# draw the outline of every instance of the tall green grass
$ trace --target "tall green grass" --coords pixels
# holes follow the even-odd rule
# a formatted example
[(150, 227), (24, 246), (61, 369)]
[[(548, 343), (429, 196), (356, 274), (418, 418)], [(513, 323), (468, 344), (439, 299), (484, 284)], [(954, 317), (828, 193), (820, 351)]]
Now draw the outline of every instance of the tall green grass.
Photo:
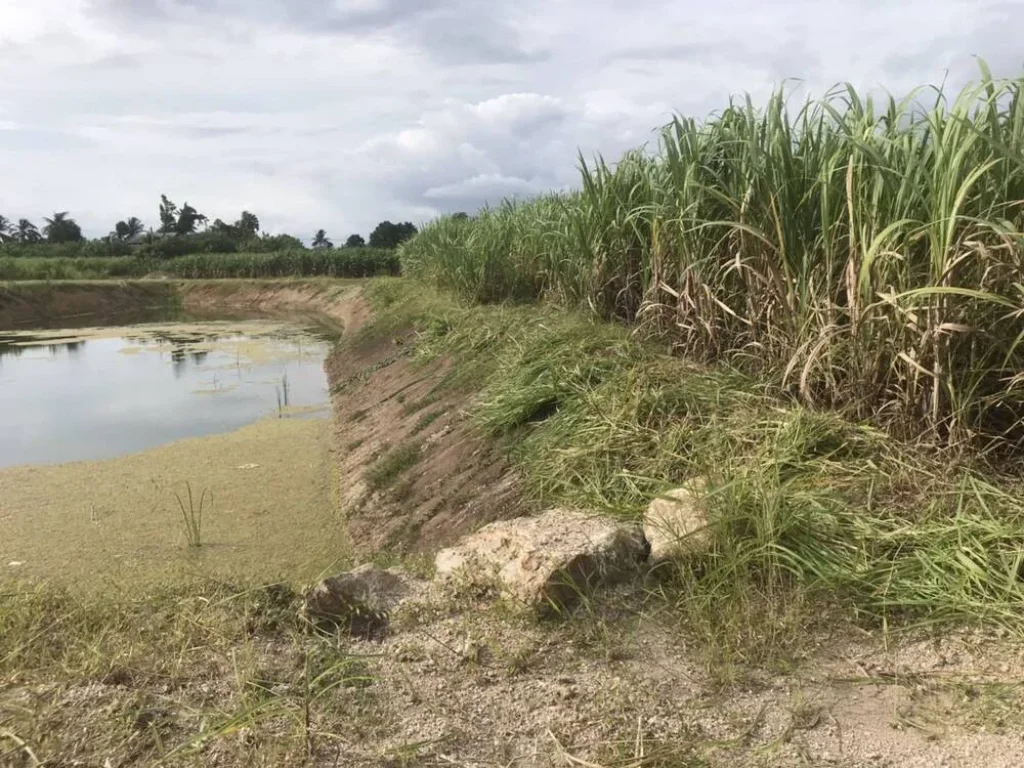
[(189, 279), (208, 278), (266, 278), (320, 276), (355, 278), (398, 274), (400, 266), (397, 254), (390, 250), (361, 247), (324, 250), (297, 250), (268, 253), (194, 254), (163, 260), (130, 256), (65, 258), (3, 257), (0, 250), (0, 280), (57, 280), (123, 278), (140, 278), (154, 273)]
[(899, 433), (950, 446), (982, 441), (1019, 449), (1024, 438), (1024, 110), (1024, 80), (994, 81), (982, 64), (983, 80), (954, 95), (923, 88), (903, 99), (874, 100), (845, 85), (792, 111), (781, 90), (761, 109), (739, 100), (703, 122), (679, 117), (663, 129), (657, 153), (630, 152), (616, 165), (581, 160), (580, 190), (497, 207), (469, 220), (443, 218), (429, 225), (401, 249), (405, 272), (479, 301), (548, 299), (564, 306), (589, 308), (602, 318), (620, 320), (669, 339), (676, 351), (702, 361), (722, 360), (766, 378), (811, 406), (842, 407), (857, 418), (870, 417)]
[[(416, 285), (376, 280), (368, 293), (380, 319), (363, 331), (388, 333), (391, 322), (410, 322), (418, 328), (417, 356), (451, 360), (454, 374), (446, 385), (471, 393), (470, 415), (483, 433), (500, 438), (512, 454), (527, 500), (538, 508), (568, 506), (638, 520), (652, 499), (697, 477), (706, 481), (703, 501), (713, 533), (709, 552), (681, 560), (682, 589), (668, 591), (686, 611), (689, 629), (705, 632), (712, 646), (768, 650), (775, 620), (810, 619), (829, 603), (876, 623), (975, 621), (1024, 630), (1024, 498), (1019, 477), (982, 474), (966, 462), (951, 465), (946, 454), (920, 451), (874, 427), (773, 396), (758, 379), (726, 365), (706, 366), (666, 353), (660, 345), (640, 342), (619, 324), (599, 322), (576, 313), (535, 306), (463, 306)], [(789, 641), (800, 644), (798, 626)]]

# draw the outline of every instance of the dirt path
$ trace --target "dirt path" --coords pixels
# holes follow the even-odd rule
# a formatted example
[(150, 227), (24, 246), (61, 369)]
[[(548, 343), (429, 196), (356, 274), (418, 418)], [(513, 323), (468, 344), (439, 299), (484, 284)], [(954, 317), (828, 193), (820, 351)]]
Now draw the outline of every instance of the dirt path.
[[(709, 668), (670, 613), (646, 614), (638, 609), (644, 594), (629, 590), (597, 596), (588, 608), (568, 621), (543, 625), (499, 607), (457, 602), (404, 617), (397, 633), (380, 644), (356, 644), (352, 650), (371, 659), (370, 674), (375, 678), (372, 737), (347, 743), (350, 765), (571, 766), (838, 766), (853, 768), (920, 766), (1014, 768), (1024, 757), (1024, 718), (1021, 714), (1024, 660), (1020, 647), (996, 636), (968, 632), (931, 636), (922, 633), (887, 643), (879, 635), (842, 633), (812, 638), (821, 644), (809, 658), (783, 672), (752, 668), (729, 671), (734, 678), (724, 683), (721, 669)], [(387, 762), (402, 754), (407, 762)]]

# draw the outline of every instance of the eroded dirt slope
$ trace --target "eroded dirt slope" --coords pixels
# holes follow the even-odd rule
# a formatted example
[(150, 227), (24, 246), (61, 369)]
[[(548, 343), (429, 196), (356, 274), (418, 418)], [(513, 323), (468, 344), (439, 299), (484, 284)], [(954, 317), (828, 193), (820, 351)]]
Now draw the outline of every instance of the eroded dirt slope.
[(500, 444), (482, 439), (467, 420), (464, 396), (447, 391), (442, 385), (452, 363), (443, 359), (421, 364), (412, 358), (412, 336), (407, 332), (342, 346), (328, 360), (329, 379), (335, 384), (335, 417), (338, 436), (342, 506), (346, 510), (352, 542), (367, 554), (383, 549), (430, 554), (486, 523), (522, 514), (517, 481)]
[(465, 395), (443, 387), (452, 362), (444, 359), (423, 363), (413, 359), (415, 335), (406, 328), (385, 334), (361, 333), (372, 313), (358, 283), (316, 280), (277, 283), (261, 281), (204, 281), (180, 286), (185, 309), (253, 312), (310, 316), (338, 324), (344, 340), (328, 358), (327, 369), (333, 395), (340, 505), (355, 549), (365, 558), (382, 551), (430, 554), (466, 533), (492, 521), (522, 514), (517, 481), (501, 444), (483, 439), (468, 422)]

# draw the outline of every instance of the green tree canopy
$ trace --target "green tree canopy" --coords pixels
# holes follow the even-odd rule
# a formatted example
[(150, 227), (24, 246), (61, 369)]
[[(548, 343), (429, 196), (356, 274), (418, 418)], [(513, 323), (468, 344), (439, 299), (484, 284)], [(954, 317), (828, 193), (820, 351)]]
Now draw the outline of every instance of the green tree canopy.
[(178, 210), (176, 204), (169, 200), (166, 195), (161, 194), (161, 203), (159, 209), (160, 226), (159, 231), (162, 233), (170, 233), (175, 231), (178, 217)]
[(254, 214), (248, 211), (242, 211), (240, 218), (235, 224), (235, 227), (241, 232), (251, 237), (255, 237), (259, 231), (260, 225), (258, 217)]
[(68, 211), (54, 213), (53, 217), (45, 219), (46, 225), (42, 231), (49, 243), (56, 243), (77, 242), (84, 239), (79, 225), (72, 219), (68, 217)]
[(361, 235), (357, 234), (351, 234), (347, 239), (345, 243), (346, 247), (361, 247), (365, 245), (365, 239)]
[(263, 252), (267, 252), (285, 250), (304, 250), (306, 246), (300, 239), (288, 234), (281, 234), (277, 235), (265, 235), (259, 243)]
[(14, 231), (13, 227), (9, 219), (1, 215), (0, 216), (0, 243), (15, 239), (13, 235)]
[(417, 232), (417, 228), (410, 222), (395, 224), (389, 221), (382, 221), (370, 235), (369, 245), (373, 247), (386, 248), (395, 248), (403, 242), (414, 236)]
[(24, 244), (33, 244), (41, 241), (42, 237), (36, 226), (29, 220), (23, 218), (19, 220), (16, 230), (15, 235), (18, 242)]

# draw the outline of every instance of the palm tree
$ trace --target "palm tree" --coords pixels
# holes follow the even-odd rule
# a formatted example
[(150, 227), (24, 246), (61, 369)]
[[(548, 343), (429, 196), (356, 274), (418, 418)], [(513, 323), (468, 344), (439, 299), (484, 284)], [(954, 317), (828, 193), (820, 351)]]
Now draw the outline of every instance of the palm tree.
[(131, 217), (126, 220), (118, 221), (111, 236), (121, 241), (130, 241), (144, 231), (144, 226), (140, 219), (136, 217)]
[(197, 225), (201, 224), (205, 224), (208, 220), (206, 216), (199, 213), (197, 210), (186, 202), (179, 211), (177, 221), (174, 227), (174, 231), (179, 235), (188, 235), (193, 234), (196, 230)]
[(0, 214), (0, 243), (6, 242), (11, 239), (13, 231), (10, 220)]
[(247, 234), (251, 237), (255, 237), (259, 231), (260, 226), (258, 217), (254, 214), (248, 211), (242, 211), (240, 218), (235, 225), (238, 229)]
[(143, 233), (145, 229), (143, 222), (137, 217), (132, 216), (126, 221), (127, 229), (127, 239), (131, 239)]
[(328, 238), (324, 229), (320, 229), (316, 233), (312, 242), (312, 248), (333, 248), (333, 243)]
[(19, 220), (16, 230), (16, 238), (19, 243), (28, 244), (38, 243), (42, 238), (36, 226), (28, 220), (23, 218)]
[(68, 218), (68, 211), (54, 213), (53, 218), (45, 218), (46, 224), (42, 232), (50, 243), (60, 243), (83, 240), (80, 226), (72, 219)]

